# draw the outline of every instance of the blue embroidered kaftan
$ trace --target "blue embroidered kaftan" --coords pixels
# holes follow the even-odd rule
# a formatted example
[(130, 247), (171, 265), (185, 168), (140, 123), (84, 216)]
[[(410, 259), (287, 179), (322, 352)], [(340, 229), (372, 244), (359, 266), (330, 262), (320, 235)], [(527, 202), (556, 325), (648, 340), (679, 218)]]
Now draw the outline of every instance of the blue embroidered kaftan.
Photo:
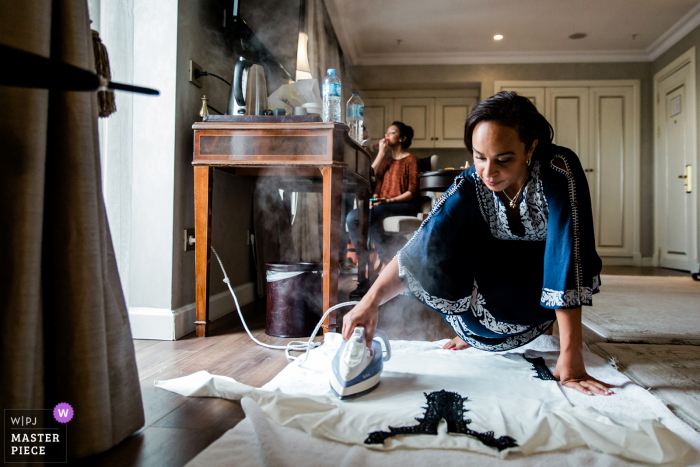
[[(552, 145), (549, 151), (533, 159), (530, 175), (522, 191), (520, 203), (520, 223), (509, 224), (505, 206), (498, 196), (485, 185), (472, 166), (455, 179), (454, 184), (438, 201), (415, 235), (398, 254), (399, 275), (407, 285), (406, 295), (439, 312), (460, 338), (475, 348), (491, 351), (508, 350), (528, 343), (549, 328), (556, 318), (554, 310), (592, 305), (592, 294), (599, 292), (601, 261), (596, 252), (590, 196), (586, 178), (577, 156), (568, 149)], [(565, 169), (554, 166), (557, 159)]]

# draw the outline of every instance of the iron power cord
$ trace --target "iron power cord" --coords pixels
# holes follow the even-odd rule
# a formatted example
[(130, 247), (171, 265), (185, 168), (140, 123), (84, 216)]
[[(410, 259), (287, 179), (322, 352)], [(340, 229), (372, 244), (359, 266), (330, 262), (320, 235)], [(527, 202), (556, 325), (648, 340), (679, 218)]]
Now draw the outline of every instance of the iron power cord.
[(255, 338), (250, 331), (244, 319), (236, 296), (233, 290), (221, 260), (214, 248), (212, 247), (212, 251), (216, 257), (224, 276), (223, 282), (226, 283), (233, 298), (241, 321), (249, 337), (257, 344), (267, 348), (278, 350), (285, 350), (286, 357), (291, 360), (296, 360), (301, 357), (292, 357), (289, 351), (305, 351), (303, 360), (299, 364), (303, 364), (308, 357), (309, 351), (320, 346), (322, 344), (313, 341), (326, 317), (333, 311), (339, 308), (358, 304), (358, 301), (353, 301), (341, 303), (330, 308), (325, 312), (316, 326), (308, 342), (298, 341), (289, 342), (286, 346), (277, 346), (263, 343)]

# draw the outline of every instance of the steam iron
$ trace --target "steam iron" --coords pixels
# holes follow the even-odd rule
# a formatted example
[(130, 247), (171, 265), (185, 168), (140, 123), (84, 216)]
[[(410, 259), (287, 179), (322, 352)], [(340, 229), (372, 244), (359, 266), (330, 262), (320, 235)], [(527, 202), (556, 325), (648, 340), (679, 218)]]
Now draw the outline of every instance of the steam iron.
[[(348, 341), (342, 343), (332, 362), (332, 373), (330, 379), (330, 385), (335, 394), (342, 400), (358, 397), (370, 392), (378, 386), (383, 368), (383, 362), (389, 360), (392, 355), (388, 338), (383, 331), (376, 330), (371, 350), (367, 347), (364, 327), (356, 327)], [(385, 348), (385, 356), (382, 346), (382, 341)]]

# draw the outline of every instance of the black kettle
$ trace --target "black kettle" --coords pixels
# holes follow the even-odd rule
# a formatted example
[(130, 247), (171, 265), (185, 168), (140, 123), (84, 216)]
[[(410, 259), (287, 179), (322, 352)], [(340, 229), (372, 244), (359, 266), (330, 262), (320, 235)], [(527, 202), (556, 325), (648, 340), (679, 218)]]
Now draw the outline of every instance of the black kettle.
[(263, 115), (267, 110), (267, 90), (264, 69), (262, 65), (256, 64), (241, 57), (235, 66), (233, 76), (232, 84), (229, 96), (227, 114), (232, 115)]

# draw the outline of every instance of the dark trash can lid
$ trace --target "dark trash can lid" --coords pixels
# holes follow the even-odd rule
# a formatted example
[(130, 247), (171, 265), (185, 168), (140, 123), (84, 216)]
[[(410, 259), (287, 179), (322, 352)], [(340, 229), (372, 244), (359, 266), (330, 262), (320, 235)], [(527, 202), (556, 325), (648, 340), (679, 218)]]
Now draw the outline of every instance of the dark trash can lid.
[(323, 263), (317, 262), (280, 262), (278, 263), (266, 263), (266, 271), (273, 272), (304, 272), (323, 271)]

